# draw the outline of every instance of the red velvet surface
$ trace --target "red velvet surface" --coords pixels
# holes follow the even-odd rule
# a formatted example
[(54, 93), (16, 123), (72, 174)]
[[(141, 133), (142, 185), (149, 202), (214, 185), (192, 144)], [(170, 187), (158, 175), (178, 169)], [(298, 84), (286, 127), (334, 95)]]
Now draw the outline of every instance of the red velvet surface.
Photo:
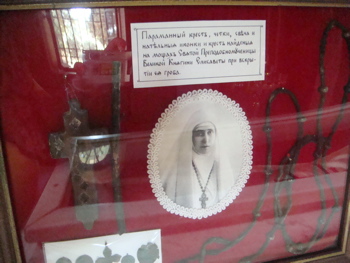
[[(261, 195), (265, 180), (264, 170), (267, 160), (267, 149), (266, 136), (263, 130), (267, 101), (272, 91), (283, 86), (295, 94), (307, 119), (303, 134), (316, 134), (316, 112), (320, 97), (317, 90), (320, 84), (319, 67), (319, 46), (323, 31), (330, 20), (335, 19), (350, 28), (350, 9), (331, 8), (273, 7), (238, 7), (220, 6), (200, 7), (125, 7), (125, 14), (127, 33), (127, 50), (131, 52), (130, 23), (209, 20), (266, 20), (266, 75), (264, 81), (195, 85), (134, 89), (132, 80), (121, 85), (121, 121), (120, 170), (127, 232), (161, 228), (162, 232), (162, 244), (163, 262), (174, 262), (198, 253), (203, 243), (211, 237), (221, 237), (233, 240), (246, 230), (253, 218), (253, 211)], [(0, 13), (1, 86), (0, 97), (2, 137), (5, 151), (6, 163), (18, 233), (25, 263), (44, 263), (42, 247), (43, 242), (75, 239), (112, 234), (118, 231), (113, 203), (113, 192), (109, 167), (100, 167), (95, 173), (99, 192), (99, 217), (92, 230), (85, 230), (82, 224), (75, 219), (67, 159), (53, 160), (49, 154), (48, 134), (64, 130), (62, 116), (68, 109), (61, 68), (55, 60), (54, 47), (49, 44), (50, 32), (44, 10), (4, 12)], [(175, 99), (184, 93), (199, 89), (216, 89), (241, 105), (251, 125), (253, 137), (253, 169), (248, 183), (236, 200), (222, 212), (206, 219), (196, 220), (185, 218), (166, 212), (154, 197), (147, 174), (147, 149), (150, 134), (162, 112)], [(274, 189), (279, 163), (295, 142), (297, 129), (294, 106), (284, 95), (280, 95), (272, 106), (273, 150), (272, 155), (273, 173), (259, 220), (240, 243), (219, 255), (207, 256), (205, 262), (237, 262), (240, 258), (257, 252), (265, 241), (274, 224)], [(293, 206), (286, 220), (287, 230), (295, 242), (306, 242), (313, 236), (321, 209), (320, 194), (312, 172), (314, 145), (309, 145), (301, 151), (295, 173), (297, 179), (293, 186)], [(322, 120), (324, 136), (330, 132), (338, 113), (343, 91), (349, 72), (349, 63), (345, 43), (339, 30), (333, 30), (328, 41), (326, 61), (326, 78), (329, 89)], [(89, 113), (90, 127), (111, 127), (111, 80), (101, 84), (98, 76), (86, 76), (82, 79), (76, 79), (76, 93), (82, 105)], [(327, 158), (328, 172), (343, 205), (349, 148), (350, 112), (348, 103), (344, 117), (334, 136)], [(281, 232), (277, 231), (267, 249), (255, 261), (260, 262), (294, 256), (286, 251)], [(312, 247), (311, 252), (335, 246), (339, 232), (342, 209), (333, 218), (323, 238)], [(321, 181), (325, 188), (328, 215), (334, 203), (331, 192), (322, 176)]]

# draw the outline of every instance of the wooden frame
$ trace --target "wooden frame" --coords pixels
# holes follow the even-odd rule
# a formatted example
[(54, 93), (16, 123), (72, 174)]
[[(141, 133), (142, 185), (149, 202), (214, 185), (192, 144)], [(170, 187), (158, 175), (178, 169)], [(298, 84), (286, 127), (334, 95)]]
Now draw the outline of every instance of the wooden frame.
[(251, 1), (241, 0), (198, 0), (200, 1), (192, 0), (184, 1), (174, 0), (170, 1), (156, 0), (140, 0), (136, 1), (132, 0), (116, 1), (90, 1), (86, 0), (78, 1), (57, 1), (55, 2), (43, 0), (37, 1), (27, 1), (13, 0), (11, 1), (5, 1), (0, 4), (0, 10), (15, 10), (38, 9), (72, 8), (73, 7), (94, 7), (117, 6), (151, 6), (184, 5), (215, 5), (258, 6), (297, 6), (320, 7), (350, 7), (349, 1), (345, 0), (318, 0), (314, 1), (310, 0), (298, 1), (291, 0), (289, 1), (283, 1), (279, 0), (275, 1), (266, 0), (260, 1), (249, 0)]
[[(296, 3), (296, 1), (233, 1), (228, 0), (208, 1), (203, 0), (197, 1), (193, 0), (185, 1), (163, 1), (159, 0), (143, 1), (117, 1), (113, 2), (97, 1), (88, 1), (84, 0), (80, 2), (67, 1), (57, 1), (55, 4), (50, 1), (37, 1), (35, 4), (30, 1), (6, 1), (0, 4), (0, 11), (11, 10), (51, 9), (60, 8), (83, 7), (125, 6), (156, 6), (179, 5), (221, 5), (260, 6), (297, 6), (320, 7), (350, 7), (349, 0), (327, 1), (320, 0), (314, 1), (304, 1)], [(7, 180), (5, 160), (0, 147), (0, 202), (1, 206), (0, 213), (0, 262), (21, 262), (21, 256), (11, 204), (11, 195)], [(294, 262), (321, 262), (325, 263), (332, 262), (350, 262), (350, 233), (349, 229), (350, 219), (350, 170), (348, 167), (347, 178), (347, 190), (345, 198), (346, 202), (342, 222), (343, 229), (340, 234), (342, 238), (339, 242), (339, 249), (327, 252), (315, 253), (312, 257), (308, 256), (301, 260), (293, 261)], [(277, 262), (286, 262), (286, 260), (280, 260)], [(348, 166), (350, 168), (350, 157)]]
[(21, 260), (18, 242), (13, 214), (12, 209), (9, 190), (7, 181), (6, 172), (2, 150), (2, 147), (0, 147), (0, 201), (1, 205), (0, 214), (0, 262), (21, 262)]

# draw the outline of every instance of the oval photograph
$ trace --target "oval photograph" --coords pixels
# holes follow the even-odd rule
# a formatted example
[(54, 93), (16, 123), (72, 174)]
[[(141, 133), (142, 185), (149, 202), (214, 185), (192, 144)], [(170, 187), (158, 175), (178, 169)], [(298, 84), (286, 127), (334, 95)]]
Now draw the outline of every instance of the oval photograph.
[(252, 135), (249, 123), (240, 105), (218, 91), (208, 90), (197, 90), (185, 94), (173, 101), (161, 115), (151, 134), (148, 155), (148, 173), (153, 191), (157, 199), (164, 208), (171, 213), (190, 218), (197, 219), (205, 218), (223, 211), (235, 199), (245, 186), (252, 167)]

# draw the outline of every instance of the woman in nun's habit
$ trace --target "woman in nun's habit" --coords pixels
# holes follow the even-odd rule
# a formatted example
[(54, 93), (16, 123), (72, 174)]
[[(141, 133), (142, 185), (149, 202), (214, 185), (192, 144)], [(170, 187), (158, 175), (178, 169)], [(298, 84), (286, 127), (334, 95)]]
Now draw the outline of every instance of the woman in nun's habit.
[(225, 196), (234, 183), (237, 175), (234, 174), (227, 154), (220, 152), (220, 146), (224, 141), (225, 138), (220, 138), (220, 124), (215, 122), (219, 119), (213, 115), (208, 111), (202, 110), (198, 110), (191, 115), (179, 137), (178, 141), (169, 154), (166, 164), (161, 166), (161, 177), (164, 190), (168, 197), (174, 202), (184, 207), (204, 209), (216, 204)]

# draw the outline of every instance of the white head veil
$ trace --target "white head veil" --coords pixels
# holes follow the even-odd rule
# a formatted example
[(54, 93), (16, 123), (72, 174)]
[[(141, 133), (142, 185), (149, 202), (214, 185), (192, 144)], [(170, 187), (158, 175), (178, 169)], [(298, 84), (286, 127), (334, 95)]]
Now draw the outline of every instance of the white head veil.
[(201, 123), (210, 122), (216, 127), (216, 137), (213, 154), (215, 163), (213, 173), (217, 175), (218, 195), (219, 200), (224, 197), (229, 189), (233, 184), (235, 180), (231, 167), (230, 162), (223, 161), (229, 156), (224, 156), (220, 151), (220, 140), (224, 139), (220, 137), (220, 127), (218, 119), (212, 112), (204, 109), (202, 109), (193, 113), (189, 118), (178, 138), (177, 142), (171, 150), (168, 157), (166, 159), (166, 164), (160, 167), (161, 177), (164, 190), (169, 198), (176, 203), (185, 207), (193, 207), (192, 200), (192, 191), (193, 187), (190, 178), (192, 167), (192, 149), (193, 145), (192, 138), (192, 132), (195, 126)]

